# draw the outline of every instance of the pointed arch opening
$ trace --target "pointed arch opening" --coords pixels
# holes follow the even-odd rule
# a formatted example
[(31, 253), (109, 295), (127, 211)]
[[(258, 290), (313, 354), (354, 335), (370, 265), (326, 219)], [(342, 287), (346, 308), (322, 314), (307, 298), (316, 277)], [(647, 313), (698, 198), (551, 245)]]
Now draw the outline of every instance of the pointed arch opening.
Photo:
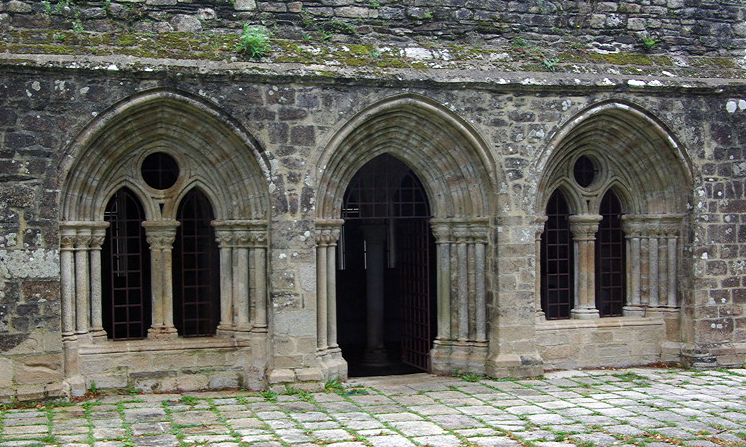
[(174, 303), (174, 322), (179, 334), (186, 337), (215, 335), (220, 318), (220, 287), (219, 252), (212, 223), (214, 215), (211, 205), (205, 194), (195, 187), (187, 193), (179, 206), (177, 213), (177, 221), (181, 223), (177, 230), (173, 253)]
[(429, 355), (435, 335), (434, 240), (429, 228), (430, 208), (424, 187), (412, 170), (394, 156), (384, 153), (370, 161), (357, 172), (346, 190), (342, 210), (344, 222), (340, 236), (338, 269), (336, 273), (339, 340), (343, 355), (349, 363), (349, 372), (351, 376), (403, 373), (430, 369)]
[(600, 203), (599, 212), (601, 219), (596, 237), (596, 307), (599, 311), (601, 317), (622, 316), (626, 297), (625, 284), (626, 280), (625, 255), (625, 239), (622, 224), (622, 207), (621, 202), (613, 190), (609, 190), (604, 195)]
[(547, 217), (541, 239), (541, 307), (547, 319), (561, 319), (570, 318), (570, 313), (574, 304), (574, 258), (569, 218), (570, 214), (570, 209), (564, 195), (558, 188), (550, 197), (546, 207), (546, 213)]
[[(356, 175), (369, 163), (384, 155), (392, 157), (404, 164), (421, 185), (421, 195), (427, 198), (430, 219), (418, 219), (421, 234), (433, 234), (429, 242), (428, 271), (435, 264), (435, 277), (430, 279), (430, 292), (435, 291), (434, 307), (425, 318), (431, 326), (424, 346), (433, 346), (427, 357), (432, 372), (445, 373), (458, 369), (484, 373), (488, 349), (487, 327), (488, 273), (491, 269), (488, 246), (491, 220), (498, 208), (510, 208), (508, 196), (498, 205), (496, 178), (502, 178), (487, 144), (471, 126), (447, 108), (423, 97), (407, 95), (386, 99), (363, 110), (342, 127), (332, 138), (318, 163), (317, 228), (317, 267), (318, 349), (330, 378), (344, 376), (347, 368), (337, 344), (337, 323), (336, 274), (330, 273), (330, 258), (336, 259), (338, 251), (346, 249), (338, 246), (338, 235), (349, 207), (347, 191)], [(406, 201), (403, 191), (397, 200)], [(424, 265), (424, 259), (414, 263)]]
[(111, 197), (104, 211), (104, 219), (108, 224), (102, 249), (102, 314), (103, 328), (110, 339), (118, 340), (141, 339), (145, 337), (151, 322), (150, 257), (144, 229), (142, 225), (145, 215), (142, 205), (133, 192), (126, 188), (121, 188)]

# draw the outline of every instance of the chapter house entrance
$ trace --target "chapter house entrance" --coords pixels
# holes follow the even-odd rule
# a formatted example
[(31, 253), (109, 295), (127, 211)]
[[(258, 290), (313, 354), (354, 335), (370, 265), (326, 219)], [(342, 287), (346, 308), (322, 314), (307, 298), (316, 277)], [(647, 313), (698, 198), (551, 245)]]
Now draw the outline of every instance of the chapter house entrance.
[(435, 270), (435, 242), (429, 229), (430, 209), (425, 191), (417, 176), (403, 163), (391, 155), (385, 154), (377, 157), (363, 166), (353, 178), (345, 193), (342, 212), (344, 222), (338, 248), (337, 295), (337, 313), (339, 344), (348, 363), (350, 376), (396, 374), (430, 370), (429, 354), (436, 333)]

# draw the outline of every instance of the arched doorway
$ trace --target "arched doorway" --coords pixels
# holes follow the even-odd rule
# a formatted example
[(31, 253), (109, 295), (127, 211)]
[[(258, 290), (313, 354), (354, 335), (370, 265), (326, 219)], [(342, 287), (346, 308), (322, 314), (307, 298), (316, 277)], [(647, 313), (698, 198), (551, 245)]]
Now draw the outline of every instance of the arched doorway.
[(337, 319), (339, 327), (339, 343), (344, 357), (348, 362), (350, 376), (396, 374), (430, 370), (429, 354), (436, 333), (435, 242), (429, 228), (430, 208), (425, 191), (420, 181), (410, 168), (393, 156), (384, 153), (368, 162), (355, 175), (346, 190), (341, 214), (344, 220), (339, 242), (337, 280)]

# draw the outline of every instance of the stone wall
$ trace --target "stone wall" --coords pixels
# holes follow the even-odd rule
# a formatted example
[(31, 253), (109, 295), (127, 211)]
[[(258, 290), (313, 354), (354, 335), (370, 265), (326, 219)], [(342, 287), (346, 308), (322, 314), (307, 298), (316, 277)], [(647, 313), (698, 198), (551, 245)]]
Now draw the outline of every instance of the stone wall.
[(629, 50), (633, 48), (677, 53), (742, 56), (746, 43), (746, 27), (743, 7), (738, 0), (641, 0), (619, 1), (578, 0), (484, 1), (358, 0), (273, 1), (249, 0), (133, 0), (103, 1), (67, 0), (4, 0), (0, 5), (0, 28), (37, 28), (70, 29), (101, 32), (124, 30), (146, 33), (172, 32), (236, 33), (245, 23), (266, 25), (274, 30), (278, 37), (324, 41), (328, 39), (353, 41), (368, 37), (376, 41), (411, 42), (431, 37), (495, 45), (588, 46), (607, 51)]
[(147, 392), (164, 392), (181, 390), (256, 388), (259, 382), (256, 375), (247, 374), (247, 369), (251, 364), (252, 355), (248, 343), (235, 343), (231, 341), (218, 339), (200, 340), (179, 339), (164, 343), (145, 340), (121, 343), (108, 343), (86, 346), (80, 353), (80, 371), (86, 382), (86, 390), (94, 387), (99, 390), (135, 390)]
[[(701, 365), (740, 365), (746, 356), (746, 283), (743, 275), (746, 252), (744, 180), (746, 173), (746, 93), (742, 83), (726, 81), (689, 85), (687, 80), (669, 85), (627, 77), (556, 77), (550, 74), (501, 73), (499, 80), (466, 72), (427, 76), (365, 78), (288, 75), (283, 66), (271, 66), (264, 72), (180, 70), (166, 65), (147, 71), (133, 69), (83, 69), (67, 61), (55, 66), (6, 63), (0, 67), (0, 166), (2, 221), (0, 320), (0, 396), (35, 398), (63, 393), (59, 295), (59, 200), (75, 145), (103, 117), (116, 116), (122, 101), (135, 95), (164, 91), (206, 103), (257, 141), (258, 155), (272, 167), (265, 180), (270, 202), (268, 260), (270, 353), (223, 350), (227, 371), (208, 371), (211, 360), (186, 360), (177, 376), (164, 375), (147, 357), (94, 346), (81, 350), (81, 367), (89, 381), (123, 384), (174, 390), (192, 366), (200, 370), (189, 386), (231, 386), (241, 383), (235, 370), (247, 357), (267, 359), (267, 371), (281, 371), (276, 380), (318, 382), (322, 379), (316, 355), (316, 282), (314, 229), (318, 214), (318, 182), (332, 141), (349, 122), (373, 105), (404, 97), (413, 108), (435, 107), (484, 143), (491, 166), (495, 215), (489, 216), (487, 271), (491, 372), (519, 375), (541, 368), (538, 351), (552, 367), (627, 365), (670, 359)], [(624, 317), (580, 325), (575, 322), (535, 324), (535, 221), (543, 211), (541, 182), (555, 149), (589, 109), (606, 104), (634, 125), (658, 129), (642, 135), (664, 148), (679, 147), (683, 154), (675, 160), (691, 178), (666, 192), (688, 187), (681, 198), (688, 212), (681, 238), (679, 298), (681, 305), (681, 332), (658, 323), (633, 324)], [(640, 343), (639, 349), (614, 349), (615, 359), (601, 355), (580, 359), (586, 349), (602, 350), (626, 337)], [(551, 354), (548, 340), (556, 334), (579, 346), (570, 355)], [(109, 375), (92, 365), (106, 358), (115, 368), (132, 363), (131, 369)], [(196, 343), (194, 358), (205, 354)]]
[(566, 369), (589, 368), (602, 366), (619, 367), (650, 364), (660, 362), (662, 358), (662, 341), (665, 332), (663, 319), (649, 318), (603, 318), (596, 320), (557, 320), (538, 323), (536, 329), (536, 338), (539, 352), (544, 362), (545, 369)]

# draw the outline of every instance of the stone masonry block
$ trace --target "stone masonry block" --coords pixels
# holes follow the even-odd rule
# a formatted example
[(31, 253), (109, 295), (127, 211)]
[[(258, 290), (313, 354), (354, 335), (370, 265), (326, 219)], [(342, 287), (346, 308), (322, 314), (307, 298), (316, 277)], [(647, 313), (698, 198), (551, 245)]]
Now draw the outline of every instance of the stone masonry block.
[(303, 368), (295, 370), (295, 376), (297, 380), (301, 382), (322, 381), (323, 379), (323, 375), (321, 370), (317, 368)]
[(234, 8), (238, 11), (248, 11), (255, 10), (256, 8), (256, 4), (255, 0), (236, 0), (234, 4)]
[(13, 383), (14, 372), (13, 363), (12, 359), (4, 358), (0, 358), (0, 388), (11, 387)]
[(276, 384), (287, 383), (291, 383), (295, 381), (295, 375), (292, 369), (273, 369), (268, 375), (268, 381), (270, 385)]

